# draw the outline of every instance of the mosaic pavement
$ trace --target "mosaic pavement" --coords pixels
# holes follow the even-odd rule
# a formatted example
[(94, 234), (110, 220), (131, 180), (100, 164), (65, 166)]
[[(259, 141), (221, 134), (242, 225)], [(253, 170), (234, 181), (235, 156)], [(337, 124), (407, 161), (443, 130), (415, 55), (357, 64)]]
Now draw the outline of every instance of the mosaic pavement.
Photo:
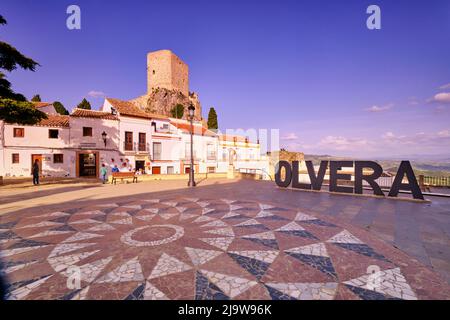
[(174, 197), (167, 199), (140, 200), (136, 197), (120, 202), (89, 205), (85, 207), (42, 213), (9, 214), (0, 220), (0, 255), (3, 262), (3, 275), (9, 280), (8, 299), (219, 299), (285, 299), (289, 300), (332, 299), (450, 299), (450, 288), (431, 270), (362, 230), (317, 217), (303, 211), (252, 201)]

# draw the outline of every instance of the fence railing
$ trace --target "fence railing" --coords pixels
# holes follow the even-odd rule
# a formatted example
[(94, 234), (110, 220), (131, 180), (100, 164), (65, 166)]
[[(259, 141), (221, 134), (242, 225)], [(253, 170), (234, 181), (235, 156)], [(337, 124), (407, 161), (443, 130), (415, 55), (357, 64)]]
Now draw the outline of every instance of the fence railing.
[(437, 187), (450, 187), (450, 177), (439, 177), (423, 176), (423, 184), (428, 186)]

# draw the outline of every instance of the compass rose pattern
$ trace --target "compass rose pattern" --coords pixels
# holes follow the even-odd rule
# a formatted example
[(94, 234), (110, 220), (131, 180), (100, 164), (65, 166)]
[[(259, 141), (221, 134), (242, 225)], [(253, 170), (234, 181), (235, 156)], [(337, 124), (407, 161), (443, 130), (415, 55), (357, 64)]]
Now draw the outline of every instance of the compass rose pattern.
[[(261, 202), (227, 199), (209, 199), (173, 197), (161, 199), (140, 199), (134, 198), (45, 213), (40, 212), (4, 216), (0, 222), (0, 256), (3, 262), (3, 275), (9, 280), (8, 299), (130, 299), (137, 300), (182, 299), (282, 299), (294, 300), (325, 299), (408, 299), (433, 298), (436, 292), (448, 294), (448, 287), (440, 282), (440, 289), (432, 288), (428, 291), (425, 284), (431, 279), (438, 279), (434, 273), (405, 256), (397, 257), (391, 247), (358, 231), (320, 219), (310, 213)], [(367, 271), (375, 266), (378, 271), (374, 274)], [(421, 271), (410, 275), (411, 268)]]

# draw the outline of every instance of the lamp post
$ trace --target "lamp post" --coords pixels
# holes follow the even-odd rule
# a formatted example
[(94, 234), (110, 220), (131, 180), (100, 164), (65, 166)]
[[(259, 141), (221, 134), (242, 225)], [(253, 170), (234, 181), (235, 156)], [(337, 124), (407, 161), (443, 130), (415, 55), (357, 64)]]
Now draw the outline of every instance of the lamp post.
[(191, 140), (190, 147), (190, 162), (189, 179), (188, 186), (195, 187), (196, 185), (194, 178), (194, 166), (193, 145), (193, 129), (194, 131), (193, 123), (195, 108), (192, 104), (188, 107), (188, 116), (190, 123), (190, 142)]
[(107, 140), (107, 134), (104, 130), (102, 134), (101, 133), (103, 141), (106, 148)]

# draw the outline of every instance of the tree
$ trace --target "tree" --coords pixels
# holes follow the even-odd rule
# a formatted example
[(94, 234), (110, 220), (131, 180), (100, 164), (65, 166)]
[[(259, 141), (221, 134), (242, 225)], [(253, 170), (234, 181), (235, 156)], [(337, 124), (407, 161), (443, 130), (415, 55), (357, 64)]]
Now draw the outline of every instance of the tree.
[[(26, 125), (32, 125), (37, 123), (43, 119), (47, 118), (46, 114), (36, 109), (32, 103), (26, 102), (25, 96), (19, 93), (14, 92), (11, 87), (11, 83), (7, 80), (5, 74), (0, 70), (0, 120), (10, 123), (16, 123)], [(35, 71), (35, 68), (40, 65), (30, 58), (26, 57), (15, 48), (7, 43), (0, 41), (0, 68), (9, 72), (15, 70), (18, 66), (25, 70)], [(0, 15), (0, 25), (4, 25), (8, 22)]]
[(77, 106), (77, 108), (91, 110), (91, 105), (84, 97), (83, 99)]
[(34, 125), (42, 120), (47, 118), (47, 115), (35, 108), (31, 102), (23, 101), (17, 101), (10, 99), (0, 99), (0, 120), (3, 120), (8, 123), (16, 123), (22, 125)]
[(69, 115), (69, 113), (68, 111), (61, 102), (57, 101), (53, 102), (53, 104), (56, 111), (57, 112), (62, 115)]
[(174, 118), (181, 119), (183, 117), (184, 111), (184, 106), (181, 104), (176, 104), (170, 111), (172, 117)]
[(33, 102), (41, 102), (41, 99), (39, 94), (37, 94), (33, 96), (31, 100)]
[(207, 120), (208, 129), (218, 130), (218, 123), (217, 114), (214, 108), (215, 107), (211, 107), (208, 114), (208, 122)]

